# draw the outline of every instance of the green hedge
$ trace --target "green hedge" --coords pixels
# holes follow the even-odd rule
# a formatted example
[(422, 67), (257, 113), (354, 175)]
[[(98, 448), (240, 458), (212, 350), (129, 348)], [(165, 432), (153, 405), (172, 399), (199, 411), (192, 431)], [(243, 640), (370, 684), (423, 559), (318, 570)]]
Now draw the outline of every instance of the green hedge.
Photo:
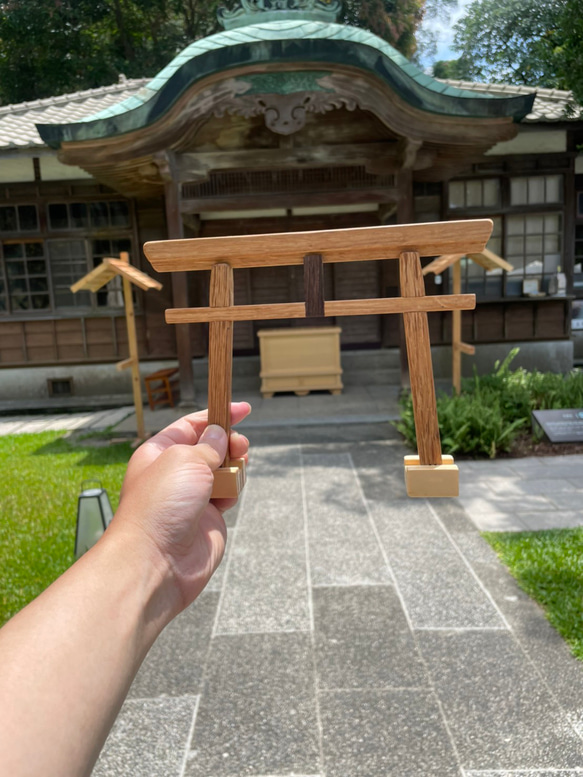
[[(514, 348), (502, 364), (497, 362), (493, 372), (484, 376), (476, 375), (463, 381), (461, 394), (457, 396), (442, 395), (437, 398), (437, 408), (443, 453), (457, 453), (494, 458), (501, 452), (509, 451), (513, 442), (521, 432), (529, 432), (531, 428), (531, 411), (538, 409), (559, 409), (583, 407), (583, 370), (574, 370), (566, 375), (553, 373), (529, 372), (522, 368), (512, 371), (509, 366), (519, 351)], [(401, 400), (401, 415), (397, 427), (411, 446), (416, 448), (416, 439), (411, 396), (407, 394)]]

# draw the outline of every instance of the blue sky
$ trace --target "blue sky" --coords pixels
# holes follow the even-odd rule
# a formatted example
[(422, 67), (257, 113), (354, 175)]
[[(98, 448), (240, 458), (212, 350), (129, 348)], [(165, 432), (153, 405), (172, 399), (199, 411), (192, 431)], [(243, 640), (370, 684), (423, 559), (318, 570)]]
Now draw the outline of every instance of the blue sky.
[(457, 8), (449, 12), (444, 12), (439, 19), (428, 20), (421, 26), (421, 30), (425, 26), (432, 29), (437, 35), (437, 55), (433, 58), (428, 59), (421, 57), (422, 65), (429, 66), (433, 61), (457, 58), (458, 54), (451, 49), (451, 45), (453, 41), (453, 26), (465, 12), (465, 8), (470, 4), (471, 0), (458, 0)]

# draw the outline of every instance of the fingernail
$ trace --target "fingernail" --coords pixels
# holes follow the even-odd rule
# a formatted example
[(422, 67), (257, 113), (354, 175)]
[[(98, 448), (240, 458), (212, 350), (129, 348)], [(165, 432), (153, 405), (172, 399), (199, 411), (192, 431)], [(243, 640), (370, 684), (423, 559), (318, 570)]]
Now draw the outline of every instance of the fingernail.
[(200, 443), (209, 443), (213, 441), (219, 441), (223, 440), (226, 436), (224, 429), (218, 425), (213, 424), (206, 427), (201, 436), (199, 440)]

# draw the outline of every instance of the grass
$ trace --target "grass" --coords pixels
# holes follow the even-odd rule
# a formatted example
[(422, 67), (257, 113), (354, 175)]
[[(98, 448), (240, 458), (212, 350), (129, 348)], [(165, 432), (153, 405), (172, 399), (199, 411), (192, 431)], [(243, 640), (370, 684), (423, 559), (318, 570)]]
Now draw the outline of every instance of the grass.
[(543, 607), (550, 622), (564, 638), (577, 658), (583, 659), (583, 529), (573, 529), (523, 533), (484, 533), (485, 537), (524, 590)]
[(0, 626), (41, 592), (73, 563), (77, 500), (83, 480), (93, 478), (99, 479), (108, 492), (113, 508), (117, 507), (119, 493), (131, 451), (129, 443), (107, 445), (102, 441), (74, 438), (63, 438), (63, 432), (46, 432), (38, 434), (28, 434), (0, 437), (0, 580)]

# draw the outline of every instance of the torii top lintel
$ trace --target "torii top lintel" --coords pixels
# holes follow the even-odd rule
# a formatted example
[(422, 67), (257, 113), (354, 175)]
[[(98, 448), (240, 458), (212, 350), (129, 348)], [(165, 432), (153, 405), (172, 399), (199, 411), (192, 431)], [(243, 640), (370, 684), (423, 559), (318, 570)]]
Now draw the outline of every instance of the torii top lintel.
[(220, 263), (226, 263), (234, 268), (282, 265), (303, 265), (306, 254), (315, 253), (321, 254), (324, 263), (372, 260), (397, 259), (405, 251), (413, 251), (424, 257), (464, 252), (470, 254), (483, 251), (492, 231), (493, 223), (490, 219), (442, 222), (409, 225), (399, 225), (292, 233), (170, 240), (149, 242), (144, 245), (144, 253), (157, 272), (207, 270)]

